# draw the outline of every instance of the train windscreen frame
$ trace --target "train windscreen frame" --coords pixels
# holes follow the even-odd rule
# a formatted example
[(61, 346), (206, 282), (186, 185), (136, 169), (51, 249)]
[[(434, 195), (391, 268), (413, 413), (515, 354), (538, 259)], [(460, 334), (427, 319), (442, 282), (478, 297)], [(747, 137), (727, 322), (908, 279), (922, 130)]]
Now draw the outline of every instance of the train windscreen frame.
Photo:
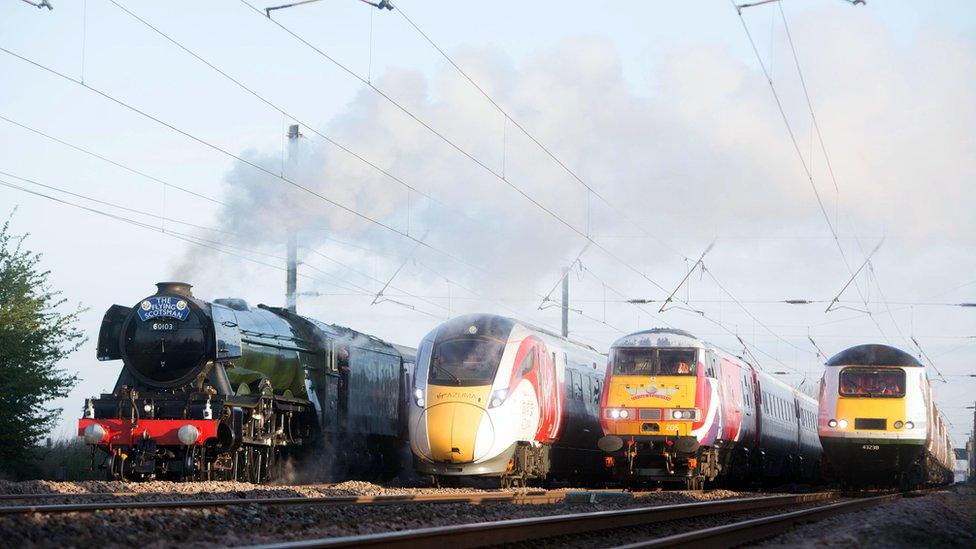
[(506, 344), (502, 341), (481, 337), (459, 337), (438, 342), (432, 350), (427, 379), (428, 384), (437, 385), (470, 386), (487, 385), (492, 384)]
[(842, 369), (839, 375), (838, 391), (841, 396), (846, 397), (895, 398), (905, 397), (906, 374), (904, 369), (898, 368), (879, 368), (849, 367)]
[(617, 375), (674, 376), (695, 376), (697, 367), (697, 349), (691, 348), (625, 347), (613, 350), (613, 373)]

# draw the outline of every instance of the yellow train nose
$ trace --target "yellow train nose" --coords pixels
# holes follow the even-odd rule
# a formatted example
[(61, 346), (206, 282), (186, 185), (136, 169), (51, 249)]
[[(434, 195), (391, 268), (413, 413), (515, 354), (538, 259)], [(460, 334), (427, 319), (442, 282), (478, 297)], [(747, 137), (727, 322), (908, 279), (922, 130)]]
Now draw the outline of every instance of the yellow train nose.
[(490, 428), (490, 421), (483, 407), (467, 403), (447, 402), (429, 407), (426, 411), (427, 430), (431, 456), (434, 461), (448, 463), (469, 463), (475, 461), (475, 447), (479, 433), (493, 435), (484, 432), (486, 427)]

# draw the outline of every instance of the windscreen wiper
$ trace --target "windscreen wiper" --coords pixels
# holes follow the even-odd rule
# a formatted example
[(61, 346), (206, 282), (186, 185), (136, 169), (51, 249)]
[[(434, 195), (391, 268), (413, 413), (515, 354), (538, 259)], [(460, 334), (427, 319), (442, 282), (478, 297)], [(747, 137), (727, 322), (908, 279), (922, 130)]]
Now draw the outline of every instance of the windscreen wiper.
[(461, 379), (455, 374), (450, 370), (445, 367), (436, 360), (433, 362), (434, 366), (454, 379), (454, 380), (457, 385), (461, 385)]

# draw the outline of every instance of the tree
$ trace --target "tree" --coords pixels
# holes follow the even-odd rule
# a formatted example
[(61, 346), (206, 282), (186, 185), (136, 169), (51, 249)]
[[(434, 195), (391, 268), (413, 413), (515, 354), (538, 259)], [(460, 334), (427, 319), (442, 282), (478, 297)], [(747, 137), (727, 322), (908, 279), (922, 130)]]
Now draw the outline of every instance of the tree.
[(33, 453), (38, 440), (53, 428), (62, 409), (48, 409), (43, 405), (51, 399), (65, 396), (78, 383), (78, 377), (58, 367), (58, 363), (81, 346), (86, 339), (76, 325), (79, 316), (83, 311), (80, 307), (73, 312), (62, 312), (65, 301), (60, 291), (52, 290), (48, 282), (49, 272), (40, 269), (41, 255), (25, 249), (24, 244), (28, 235), (18, 236), (10, 234), (11, 214), (0, 229), (0, 473), (15, 476), (29, 475), (33, 468)]

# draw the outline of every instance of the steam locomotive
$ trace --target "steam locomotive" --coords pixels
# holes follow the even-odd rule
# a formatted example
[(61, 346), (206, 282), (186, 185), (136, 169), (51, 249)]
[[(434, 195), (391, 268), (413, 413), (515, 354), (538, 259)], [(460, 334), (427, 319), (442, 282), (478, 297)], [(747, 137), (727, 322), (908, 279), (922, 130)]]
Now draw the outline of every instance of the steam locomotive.
[(97, 344), (97, 358), (102, 361), (122, 359), (123, 366), (113, 392), (86, 400), (78, 428), (110, 479), (236, 480), (262, 482), (282, 476), (288, 460), (315, 457), (317, 466), (343, 476), (393, 476), (401, 466), (400, 454), (406, 443), (407, 392), (411, 386), (416, 352), (363, 333), (300, 316), (289, 310), (261, 305), (252, 308), (243, 299), (217, 299), (210, 303), (193, 297), (189, 283), (165, 282), (157, 284), (158, 291), (131, 307), (113, 305), (104, 316)]

